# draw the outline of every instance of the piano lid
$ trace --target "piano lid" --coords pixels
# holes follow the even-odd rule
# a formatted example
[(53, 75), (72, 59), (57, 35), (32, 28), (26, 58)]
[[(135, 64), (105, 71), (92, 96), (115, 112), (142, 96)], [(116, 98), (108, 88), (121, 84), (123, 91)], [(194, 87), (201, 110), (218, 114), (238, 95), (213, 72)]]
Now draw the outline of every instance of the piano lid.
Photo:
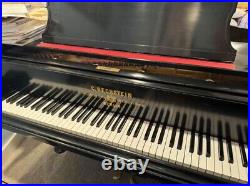
[(48, 42), (99, 48), (154, 54), (213, 60), (227, 62), (232, 62), (235, 58), (236, 52), (231, 45), (229, 34), (229, 24), (232, 16), (236, 8), (237, 3), (204, 3), (197, 2), (193, 3), (48, 3), (49, 17), (48, 25), (43, 37), (43, 41)]

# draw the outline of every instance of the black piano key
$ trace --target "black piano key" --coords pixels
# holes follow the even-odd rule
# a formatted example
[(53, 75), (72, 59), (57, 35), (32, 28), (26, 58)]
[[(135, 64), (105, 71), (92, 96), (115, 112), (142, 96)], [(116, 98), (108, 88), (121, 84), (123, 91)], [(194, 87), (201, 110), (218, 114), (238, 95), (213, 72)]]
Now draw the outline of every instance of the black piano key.
[(63, 116), (73, 107), (75, 106), (73, 105), (76, 105), (81, 99), (82, 98), (84, 97), (83, 94), (81, 94), (77, 96), (64, 110), (60, 112), (58, 116), (61, 118)]
[(245, 136), (246, 142), (247, 145), (248, 143), (248, 126), (245, 126), (244, 129)]
[(224, 161), (224, 155), (223, 144), (222, 131), (223, 133), (222, 128), (222, 123), (219, 119), (218, 124), (218, 140), (219, 144), (218, 148), (219, 154), (219, 159), (220, 161)]
[(46, 86), (43, 90), (33, 97), (35, 98), (29, 102), (26, 106), (27, 107), (28, 107), (34, 104), (35, 102), (36, 104), (36, 101), (40, 99), (41, 98), (42, 98), (48, 94), (52, 89), (52, 87), (50, 86)]
[(104, 105), (98, 113), (91, 122), (91, 126), (94, 126), (98, 120), (102, 115), (108, 107), (107, 105)]
[(64, 119), (67, 119), (78, 107), (82, 104), (85, 99), (87, 99), (87, 97), (89, 96), (85, 95), (79, 99), (74, 105), (73, 103), (73, 107), (70, 108), (63, 116)]
[(122, 130), (124, 126), (131, 114), (135, 107), (135, 106), (136, 105), (132, 104), (129, 109), (126, 113), (125, 116), (121, 122), (117, 130), (117, 131), (119, 134)]
[(30, 97), (30, 95), (28, 94), (23, 97), (23, 98), (16, 102), (16, 106), (23, 106), (23, 105), (27, 99), (28, 100)]
[(178, 150), (181, 150), (182, 149), (183, 139), (184, 134), (185, 130), (185, 128), (187, 117), (186, 113), (184, 113), (181, 123), (181, 125), (179, 137), (177, 147)]
[(155, 142), (156, 136), (158, 132), (161, 122), (161, 117), (163, 116), (164, 110), (165, 109), (161, 109), (160, 114), (159, 113), (158, 118), (156, 122), (156, 125), (151, 138), (151, 142)]
[(173, 148), (175, 141), (176, 136), (176, 132), (177, 130), (180, 117), (180, 112), (177, 112), (175, 119), (175, 121), (172, 132), (170, 140), (169, 147)]
[(197, 148), (198, 152), (197, 150), (198, 155), (202, 155), (203, 147), (203, 134), (204, 122), (204, 118), (202, 117), (201, 116), (199, 125), (198, 140), (198, 150)]
[(68, 90), (67, 90), (65, 94), (64, 93), (62, 97), (61, 95), (61, 97), (57, 99), (57, 97), (54, 101), (54, 105), (53, 103), (52, 106), (48, 109), (46, 113), (49, 114), (55, 109), (56, 109), (58, 105), (60, 105), (63, 100), (72, 92)]
[(198, 116), (194, 115), (192, 125), (191, 136), (190, 141), (190, 145), (189, 152), (192, 153), (194, 152), (195, 139), (195, 135), (197, 123), (197, 117)]
[(118, 125), (122, 118), (123, 116), (124, 118), (125, 114), (127, 111), (129, 107), (129, 104), (127, 103), (121, 112), (117, 119), (114, 123), (112, 127), (111, 126), (111, 131), (115, 131)]
[(43, 114), (44, 113), (51, 109), (56, 103), (56, 102), (62, 98), (64, 95), (65, 97), (65, 93), (66, 95), (69, 90), (64, 90), (63, 92), (58, 95), (60, 96), (58, 96), (48, 105), (42, 109)]
[(112, 110), (113, 108), (114, 107), (110, 106), (109, 107), (105, 112), (100, 119), (97, 124), (97, 127), (100, 127), (103, 123), (103, 122)]
[(207, 130), (206, 135), (206, 147), (207, 145), (206, 157), (211, 157), (211, 121), (208, 117), (207, 122), (207, 128), (206, 132)]
[(223, 145), (223, 141), (221, 140), (219, 140), (219, 144), (218, 148), (219, 154), (219, 159), (220, 161), (224, 161), (224, 156)]
[(76, 121), (79, 122), (84, 118), (87, 113), (91, 110), (93, 106), (97, 103), (99, 99), (102, 99), (98, 97), (96, 97), (90, 102), (91, 103), (87, 105), (87, 103), (85, 109), (79, 116)]
[(12, 104), (21, 98), (29, 92), (36, 88), (38, 85), (39, 84), (33, 83), (31, 84), (30, 84), (25, 87), (17, 93), (6, 99), (6, 102)]
[(18, 106), (22, 107), (25, 103), (26, 101), (32, 98), (31, 93), (34, 91), (38, 91), (36, 90), (40, 88), (38, 87), (35, 88), (31, 91), (26, 93), (26, 95), (18, 101), (16, 102), (16, 106)]
[(31, 98), (32, 99), (34, 93), (35, 93), (42, 87), (40, 85), (38, 86), (31, 91), (26, 94), (26, 96), (25, 96), (20, 100), (17, 102), (16, 101), (16, 106), (18, 106), (23, 107), (27, 101), (28, 102)]
[(228, 161), (229, 163), (233, 163), (234, 161), (232, 146), (231, 141), (231, 135), (230, 126), (228, 122), (225, 123), (226, 135), (226, 141), (227, 147), (228, 157)]
[(87, 102), (83, 105), (82, 106), (80, 110), (75, 114), (73, 116), (71, 119), (73, 122), (77, 117), (78, 119), (78, 117), (87, 107), (87, 106), (97, 97), (93, 96), (89, 98)]
[(97, 109), (102, 103), (104, 100), (104, 98), (102, 98), (98, 100), (93, 106), (93, 107), (83, 119), (82, 121), (83, 125), (90, 117)]
[(122, 102), (120, 106), (121, 107), (118, 107), (116, 111), (112, 116), (111, 118), (107, 123), (105, 127), (106, 130), (110, 130), (109, 129), (115, 119), (116, 117), (117, 119), (117, 117), (124, 105), (124, 102)]
[(48, 92), (51, 88), (52, 87), (47, 86), (43, 86), (33, 93), (32, 94), (31, 96), (32, 98), (26, 102), (25, 101), (24, 107), (26, 108), (33, 104), (35, 102)]
[(240, 152), (241, 156), (242, 164), (243, 167), (247, 167), (248, 165), (247, 157), (246, 154), (244, 146), (243, 135), (243, 133), (240, 125), (238, 123), (237, 128), (237, 129), (239, 144)]
[(69, 97), (71, 97), (71, 94), (77, 93), (73, 91), (68, 91), (65, 95), (58, 100), (53, 106), (53, 107), (48, 110), (47, 113), (53, 115), (62, 107), (63, 107), (64, 103), (65, 103), (67, 102)]
[(241, 157), (242, 162), (242, 166), (245, 167), (249, 166), (248, 165), (247, 157), (246, 154), (244, 146), (244, 144), (239, 144)]
[(169, 115), (170, 117), (170, 112), (168, 109), (167, 112), (166, 112), (163, 124), (161, 132), (158, 140), (158, 144), (162, 144), (163, 139), (166, 129), (167, 124), (168, 126)]
[[(127, 131), (126, 135), (130, 136), (130, 135), (132, 132), (135, 125), (138, 120), (143, 109), (143, 108), (144, 107), (140, 106), (136, 114), (136, 115), (133, 120), (130, 126), (129, 125), (129, 129)], [(122, 131), (118, 129), (118, 133)]]
[(34, 99), (33, 95), (37, 93), (37, 91), (39, 91), (41, 87), (37, 89), (33, 92), (27, 95), (24, 100), (23, 100), (21, 104), (18, 104), (17, 102), (17, 106), (20, 105), (21, 107), (25, 107), (31, 100), (32, 102), (33, 97)]
[(41, 109), (42, 108), (57, 95), (63, 90), (59, 88), (56, 88), (54, 89), (49, 93), (41, 100), (37, 103), (36, 103), (30, 107), (32, 108), (30, 109), (35, 109), (37, 111)]
[(148, 138), (154, 123), (155, 123), (155, 120), (158, 112), (158, 108), (155, 108), (151, 119), (148, 127), (144, 136), (144, 139), (145, 141), (149, 139)]
[(134, 133), (133, 137), (135, 137), (135, 139), (138, 135), (140, 131), (144, 121), (145, 120), (149, 110), (149, 106), (148, 106), (144, 109), (143, 113), (142, 118), (141, 118), (137, 127)]
[(29, 93), (27, 98), (23, 103), (21, 107), (23, 107), (27, 104), (34, 99), (35, 95), (39, 94), (37, 93), (40, 92), (42, 88), (44, 88), (45, 85), (43, 85), (37, 88), (37, 89), (32, 92)]
[(74, 97), (77, 93), (76, 91), (73, 91), (69, 93), (68, 96), (65, 97), (61, 102), (62, 103), (60, 103), (51, 111), (51, 115), (53, 115), (57, 113), (62, 107)]
[(228, 162), (230, 163), (234, 163), (234, 159), (233, 154), (231, 141), (226, 141), (227, 145), (228, 155)]

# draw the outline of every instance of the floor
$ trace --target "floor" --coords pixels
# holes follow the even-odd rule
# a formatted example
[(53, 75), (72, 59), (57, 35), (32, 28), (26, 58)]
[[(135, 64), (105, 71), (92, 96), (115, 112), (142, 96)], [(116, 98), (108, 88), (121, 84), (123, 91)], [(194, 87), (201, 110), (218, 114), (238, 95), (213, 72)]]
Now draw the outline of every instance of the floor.
[(127, 172), (103, 171), (101, 168), (101, 162), (90, 158), (73, 153), (67, 152), (60, 154), (55, 153), (53, 147), (49, 145), (36, 140), (30, 137), (25, 137), (20, 135), (16, 135), (3, 151), (2, 181), (6, 183), (161, 183), (160, 181), (148, 176), (141, 177), (133, 175), (133, 176)]

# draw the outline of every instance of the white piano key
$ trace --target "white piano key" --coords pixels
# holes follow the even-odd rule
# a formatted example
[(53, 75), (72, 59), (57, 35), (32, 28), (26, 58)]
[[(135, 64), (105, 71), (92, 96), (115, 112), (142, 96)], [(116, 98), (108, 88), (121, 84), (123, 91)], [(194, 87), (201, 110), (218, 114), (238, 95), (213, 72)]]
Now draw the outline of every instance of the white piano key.
[(41, 107), (37, 113), (37, 115), (36, 120), (41, 121), (39, 122), (44, 123), (45, 126), (47, 124), (43, 122), (47, 121), (48, 114), (47, 113), (42, 111), (42, 110), (52, 103), (54, 100), (53, 99), (49, 101), (42, 107)]
[[(148, 127), (148, 123), (146, 121), (142, 126), (136, 138), (135, 136), (131, 144), (130, 149), (132, 151), (136, 152), (137, 150), (137, 146), (139, 143), (141, 139), (141, 137), (144, 133), (145, 129), (146, 128)], [(135, 131), (139, 123), (139, 121), (137, 121), (137, 123), (135, 127)], [(132, 137), (134, 134), (135, 133), (131, 133)]]
[(120, 140), (123, 135), (126, 135), (128, 128), (129, 130), (130, 124), (130, 120), (133, 118), (129, 119), (128, 120), (125, 124), (121, 132), (119, 133), (117, 133), (117, 134), (113, 140), (112, 144), (115, 146), (118, 146), (119, 144), (119, 142)]
[(106, 132), (110, 132), (107, 130), (105, 129), (107, 128), (105, 128), (109, 121), (112, 117), (111, 115), (109, 118), (108, 116), (108, 120), (106, 117), (105, 122), (106, 123), (102, 123), (105, 125), (102, 131), (101, 129), (100, 132), (98, 134), (96, 139), (98, 140), (96, 141), (102, 141), (102, 139)]
[(11, 105), (10, 104), (6, 102), (6, 100), (2, 101), (2, 111), (4, 112), (8, 112), (6, 113), (10, 112), (11, 108)]
[(230, 179), (231, 180), (235, 182), (239, 182), (239, 173), (240, 175), (239, 170), (236, 154), (236, 149), (233, 145), (232, 147), (233, 156), (234, 160), (233, 163), (230, 163), (231, 176)]
[[(109, 138), (108, 137), (107, 142), (108, 144), (112, 144), (114, 139), (118, 133), (117, 132), (119, 126), (124, 117), (122, 117), (122, 118), (117, 125), (115, 130), (113, 131), (111, 131)], [(117, 118), (114, 122), (115, 124), (117, 122)], [(113, 127), (110, 127), (110, 131), (111, 129)], [(129, 121), (131, 120), (129, 119), (128, 119)]]
[(230, 163), (229, 165), (228, 158), (228, 154), (227, 145), (225, 140), (223, 140), (223, 145), (224, 157), (224, 161), (222, 161), (222, 171), (223, 169), (222, 173), (222, 177), (226, 179), (229, 179), (231, 176)]
[[(64, 104), (64, 105), (55, 115), (53, 122), (56, 123), (56, 128), (59, 129), (61, 128), (61, 126), (65, 120), (63, 116), (59, 117), (59, 114), (63, 111), (69, 106), (70, 106), (71, 102), (79, 96), (80, 95), (79, 93), (72, 97), (71, 100), (68, 102)], [(65, 112), (64, 115), (66, 114)]]
[[(243, 145), (245, 146), (245, 149), (247, 161), (248, 163), (248, 146), (247, 145)], [(248, 169), (247, 167), (246, 170), (247, 173), (246, 173), (248, 176)], [(247, 137), (248, 137), (248, 136), (247, 135)]]
[(105, 143), (107, 143), (107, 141), (112, 132), (111, 130), (113, 126), (115, 123), (116, 121), (117, 123), (117, 119), (119, 116), (118, 114), (117, 118), (114, 119), (108, 130), (105, 129), (104, 133), (105, 132), (101, 138), (101, 141)]
[(219, 143), (217, 138), (214, 138), (214, 150), (215, 154), (214, 152), (215, 156), (215, 170), (214, 175), (218, 175), (216, 176), (221, 177), (222, 175), (222, 170), (223, 172), (222, 168), (223, 169), (222, 165), (222, 161), (219, 160), (219, 149), (218, 151), (219, 147)]
[(169, 146), (172, 133), (173, 129), (173, 127), (169, 127), (168, 132), (167, 140), (166, 141), (163, 154), (162, 159), (162, 160), (167, 161), (169, 160), (170, 152), (171, 152), (171, 148)]
[(176, 159), (178, 154), (178, 149), (177, 148), (180, 132), (179, 128), (178, 130), (177, 128), (176, 132), (174, 144), (173, 149), (172, 147), (170, 153), (169, 158), (169, 162), (174, 163), (176, 163)]
[[(134, 133), (135, 129), (135, 127), (134, 127), (130, 135), (128, 136), (124, 145), (125, 149), (129, 150), (131, 146), (132, 142), (134, 138), (132, 134)], [(133, 118), (131, 118), (129, 122), (129, 125), (131, 125), (133, 121)]]
[[(90, 124), (91, 122), (94, 118), (98, 112), (93, 112), (89, 118), (83, 123), (82, 124), (82, 120), (79, 122), (81, 126), (79, 130), (80, 135), (84, 137), (88, 137), (88, 133), (89, 131), (92, 127)], [(89, 110), (88, 114), (90, 112)]]
[(149, 152), (149, 156), (154, 157), (156, 157), (157, 150), (158, 144), (159, 146), (158, 142), (162, 128), (162, 125), (160, 125), (158, 129), (156, 137), (154, 142), (152, 142)]
[(199, 155), (199, 162), (198, 171), (203, 172), (205, 172), (207, 169), (207, 163), (206, 165), (207, 161), (206, 153), (207, 149), (207, 144), (206, 135), (203, 135), (202, 151), (202, 155)]
[[(75, 118), (73, 125), (74, 123), (74, 127), (70, 129), (73, 130), (77, 133), (75, 134), (82, 135), (82, 129), (83, 131), (86, 125), (85, 124), (87, 123), (82, 123), (83, 118), (79, 121), (77, 121), (77, 120), (82, 113), (86, 111), (88, 112), (86, 112), (84, 117), (90, 112), (90, 108), (86, 107), (80, 114), (80, 115), (76, 117), (78, 118)], [(77, 112), (72, 115), (71, 116), (71, 121), (73, 117)], [(77, 111), (80, 111), (82, 109), (82, 105), (81, 108)]]
[[(96, 136), (96, 131), (99, 131), (99, 128), (102, 128), (103, 125), (102, 125), (99, 127), (97, 127), (98, 122), (97, 120), (96, 122), (91, 128), (88, 133), (88, 137), (94, 140), (95, 140)], [(98, 112), (97, 115), (99, 112), (99, 110), (95, 111)], [(98, 121), (99, 119), (100, 119), (99, 117)]]
[(199, 165), (199, 161), (198, 148), (198, 135), (199, 134), (195, 133), (195, 141), (194, 145), (195, 143), (194, 148), (194, 152), (192, 153), (192, 157), (191, 168), (197, 170)]
[(105, 143), (107, 143), (107, 141), (112, 132), (111, 130), (112, 126), (107, 130), (106, 130), (105, 134), (102, 136), (101, 141)]
[(156, 126), (156, 123), (154, 123), (153, 122), (152, 127), (151, 129), (147, 140), (145, 140), (145, 143), (142, 151), (144, 155), (147, 155), (148, 157), (150, 149), (152, 143), (151, 140), (154, 130)]
[(86, 137), (91, 138), (92, 131), (96, 129), (96, 126), (92, 126), (91, 123), (91, 122), (99, 112), (99, 110), (95, 111), (94, 111), (89, 118), (84, 124), (85, 125), (86, 125), (83, 135)]
[(183, 165), (184, 160), (185, 156), (185, 150), (187, 142), (187, 135), (188, 135), (187, 131), (184, 131), (183, 140), (182, 149), (180, 150), (178, 150), (176, 161), (176, 164), (181, 165)]
[(97, 131), (96, 129), (93, 134), (92, 134), (95, 138), (97, 141), (101, 141), (100, 140), (102, 136), (103, 135), (99, 135), (104, 133), (106, 129), (105, 128), (107, 123), (111, 118), (113, 115), (113, 113), (109, 113), (103, 121), (103, 122)]
[(48, 121), (48, 125), (49, 123), (52, 127), (53, 125), (53, 128), (59, 129), (59, 125), (62, 123), (63, 119), (59, 117), (59, 113), (67, 107), (67, 104), (65, 105), (59, 110), (58, 111), (57, 113), (51, 116), (51, 120)]
[(63, 118), (63, 122), (59, 125), (58, 124), (59, 129), (66, 131), (71, 132), (75, 134), (79, 135), (78, 132), (79, 130), (76, 128), (80, 127), (80, 123), (76, 121), (77, 120), (72, 121), (72, 117), (80, 110), (82, 106), (77, 106), (79, 107), (75, 109), (67, 118)]
[(147, 126), (145, 127), (142, 134), (141, 135), (136, 148), (136, 152), (141, 153), (142, 153), (144, 146), (145, 143), (144, 138), (146, 132), (149, 125), (149, 123), (150, 122), (146, 121), (142, 124)]
[(232, 142), (232, 148), (235, 148), (236, 155), (235, 159), (236, 158), (238, 164), (239, 172), (239, 182), (242, 183), (248, 183), (248, 174), (247, 167), (243, 167), (241, 157), (239, 144), (238, 144), (234, 142)]
[(34, 119), (34, 114), (35, 116), (36, 112), (34, 109), (32, 111), (31, 106), (37, 103), (44, 98), (42, 97), (40, 97), (40, 98), (36, 100), (36, 101), (26, 108), (26, 112), (22, 114), (24, 115), (23, 116), (30, 119)]
[(206, 158), (207, 162), (207, 166), (206, 173), (210, 174), (214, 174), (215, 168), (215, 154), (214, 141), (214, 137), (211, 137), (210, 139), (211, 143), (210, 141), (211, 149), (211, 156)]

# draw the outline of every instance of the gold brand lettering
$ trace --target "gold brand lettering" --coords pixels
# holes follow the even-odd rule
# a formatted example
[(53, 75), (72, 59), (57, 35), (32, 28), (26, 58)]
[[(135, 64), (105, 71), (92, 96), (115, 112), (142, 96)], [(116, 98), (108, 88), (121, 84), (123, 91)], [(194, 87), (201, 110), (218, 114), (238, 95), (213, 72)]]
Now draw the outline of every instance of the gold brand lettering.
[(121, 102), (121, 100), (117, 100), (119, 99), (115, 96), (120, 96), (120, 97), (132, 99), (132, 93), (123, 91), (109, 89), (97, 86), (92, 86), (91, 84), (90, 89), (93, 91), (102, 93), (107, 94), (105, 100), (105, 104), (110, 105), (117, 107), (119, 107)]

